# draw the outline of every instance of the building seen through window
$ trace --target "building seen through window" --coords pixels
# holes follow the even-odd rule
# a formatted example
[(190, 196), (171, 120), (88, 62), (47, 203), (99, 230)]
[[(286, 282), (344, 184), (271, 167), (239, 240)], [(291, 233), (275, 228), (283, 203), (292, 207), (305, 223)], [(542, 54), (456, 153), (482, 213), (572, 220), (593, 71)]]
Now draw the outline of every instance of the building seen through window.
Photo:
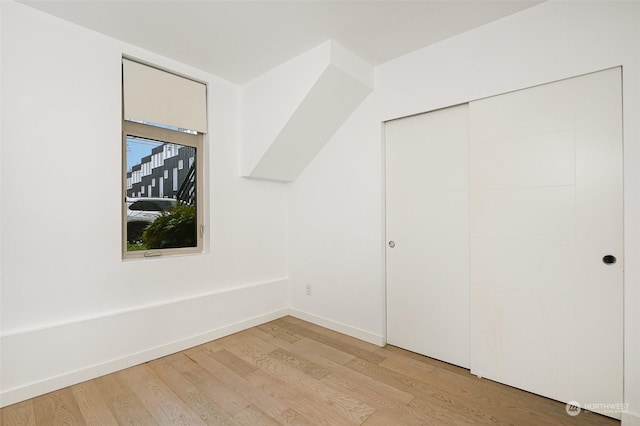
[[(128, 251), (148, 250), (155, 247), (149, 247), (149, 242), (145, 240), (144, 230), (161, 216), (171, 214), (180, 205), (188, 213), (187, 209), (196, 209), (196, 147), (174, 143), (162, 142), (129, 135), (126, 140), (127, 171), (126, 176), (127, 232)], [(190, 235), (174, 238), (173, 244), (167, 243), (155, 248), (195, 247), (197, 230), (195, 219), (191, 225), (182, 227), (182, 231)], [(179, 167), (184, 163), (190, 164), (189, 168)]]

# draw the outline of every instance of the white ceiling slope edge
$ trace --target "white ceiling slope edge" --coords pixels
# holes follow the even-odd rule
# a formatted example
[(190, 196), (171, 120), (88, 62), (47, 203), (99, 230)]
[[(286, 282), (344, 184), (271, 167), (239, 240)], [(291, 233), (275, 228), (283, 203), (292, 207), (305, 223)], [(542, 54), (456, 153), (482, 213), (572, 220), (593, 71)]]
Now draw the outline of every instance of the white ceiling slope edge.
[(373, 89), (373, 68), (334, 42), (328, 41), (248, 83), (243, 87), (242, 112), (243, 133), (242, 144), (242, 175), (248, 177), (288, 182), (294, 181), (342, 124)]

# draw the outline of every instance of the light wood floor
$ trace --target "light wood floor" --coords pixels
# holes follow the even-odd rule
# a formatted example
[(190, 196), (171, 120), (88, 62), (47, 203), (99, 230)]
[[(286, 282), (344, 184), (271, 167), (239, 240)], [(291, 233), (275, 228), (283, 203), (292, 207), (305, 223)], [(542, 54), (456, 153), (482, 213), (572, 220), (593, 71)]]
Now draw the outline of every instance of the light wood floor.
[(566, 414), (564, 404), (473, 376), (466, 370), (391, 346), (381, 348), (291, 317), (281, 319), (163, 358), (44, 395), (0, 410), (3, 425), (113, 425), (117, 424), (162, 425), (336, 425), (476, 425), (480, 424), (521, 425), (617, 425), (617, 421), (588, 412), (572, 417)]

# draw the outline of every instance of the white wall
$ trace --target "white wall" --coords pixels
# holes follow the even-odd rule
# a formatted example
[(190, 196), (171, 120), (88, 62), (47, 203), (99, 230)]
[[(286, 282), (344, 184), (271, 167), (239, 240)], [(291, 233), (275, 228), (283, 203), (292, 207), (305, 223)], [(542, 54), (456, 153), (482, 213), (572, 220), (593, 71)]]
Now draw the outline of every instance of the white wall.
[[(625, 233), (625, 399), (631, 412), (640, 413), (640, 325), (640, 3), (607, 1), (593, 2), (550, 1), (379, 66), (376, 70), (376, 90), (342, 127), (293, 185), (289, 196), (291, 307), (295, 314), (374, 341), (383, 341), (385, 332), (384, 285), (384, 218), (382, 136), (381, 121), (432, 110), (506, 92), (620, 65), (624, 67)], [(305, 284), (312, 284), (313, 295), (305, 295)], [(630, 422), (632, 414), (627, 414), (625, 421)]]
[[(1, 345), (0, 396), (2, 405), (156, 357), (286, 313), (287, 304), (286, 229), (286, 186), (242, 179), (239, 172), (240, 88), (221, 79), (9, 1), (1, 1), (2, 51), (1, 227)], [(209, 88), (209, 133), (206, 140), (206, 254), (130, 261), (121, 260), (121, 83), (120, 60), (124, 53), (208, 82)]]

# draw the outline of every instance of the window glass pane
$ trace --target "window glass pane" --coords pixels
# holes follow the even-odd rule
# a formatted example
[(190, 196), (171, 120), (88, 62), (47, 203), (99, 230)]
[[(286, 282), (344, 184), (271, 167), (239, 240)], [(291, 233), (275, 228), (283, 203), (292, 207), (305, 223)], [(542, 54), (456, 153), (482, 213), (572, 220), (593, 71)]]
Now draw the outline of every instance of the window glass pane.
[[(127, 189), (127, 251), (147, 250), (169, 248), (197, 247), (196, 178), (195, 162), (188, 168), (179, 169), (177, 164), (185, 164), (187, 159), (198, 156), (195, 147), (127, 135), (126, 144)], [(165, 177), (171, 182), (164, 186)], [(159, 187), (154, 184), (156, 180), (160, 180)]]

